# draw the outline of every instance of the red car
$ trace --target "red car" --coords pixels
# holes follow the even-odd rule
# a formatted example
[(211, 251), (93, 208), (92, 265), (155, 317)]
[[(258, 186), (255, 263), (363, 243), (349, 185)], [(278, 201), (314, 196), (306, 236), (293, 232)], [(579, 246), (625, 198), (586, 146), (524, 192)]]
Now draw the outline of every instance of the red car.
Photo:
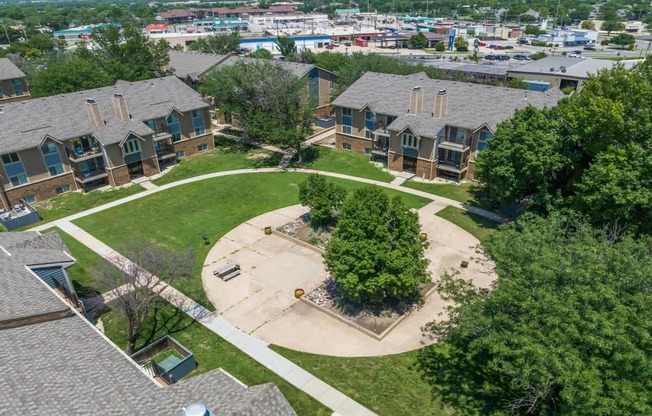
[(486, 42), (479, 42), (479, 46), (484, 47), (488, 46), (487, 45)]
[(329, 50), (335, 49), (334, 48), (334, 46), (330, 44), (329, 44), (324, 47)]

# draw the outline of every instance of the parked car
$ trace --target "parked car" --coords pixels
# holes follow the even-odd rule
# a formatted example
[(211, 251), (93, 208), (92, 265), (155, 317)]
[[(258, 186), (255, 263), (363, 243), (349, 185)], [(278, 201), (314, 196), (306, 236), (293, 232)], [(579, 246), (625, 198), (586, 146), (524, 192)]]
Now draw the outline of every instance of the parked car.
[(597, 49), (595, 45), (587, 45), (582, 49), (586, 50), (591, 51), (596, 51)]
[(505, 50), (506, 48), (506, 47), (502, 45), (498, 45), (494, 48), (497, 50)]
[(484, 58), (486, 60), (496, 60), (498, 56), (490, 54), (489, 55), (485, 55)]
[(484, 47), (488, 46), (487, 45), (486, 42), (481, 42), (483, 41), (479, 42), (479, 46)]
[(329, 44), (325, 46), (325, 49), (330, 50), (334, 49), (334, 46), (330, 44)]
[(582, 56), (573, 52), (574, 53), (570, 53), (568, 56), (572, 58), (582, 58)]
[(581, 55), (582, 53), (582, 51), (580, 50), (576, 50), (571, 53), (573, 53), (577, 55)]
[(497, 60), (506, 61), (510, 60), (511, 58), (507, 55), (497, 55)]
[(514, 49), (514, 46), (510, 45), (506, 45), (505, 48), (506, 49), (510, 50)]
[(337, 47), (341, 46), (339, 45), (341, 44), (337, 41), (333, 41), (332, 44), (332, 46)]
[(522, 45), (527, 45), (529, 43), (527, 38), (518, 38), (517, 40), (517, 44)]
[(495, 49), (498, 47), (494, 44), (491, 44), (487, 47), (490, 49)]
[(518, 54), (511, 57), (515, 60), (524, 61), (528, 61), (532, 60), (530, 56), (526, 55)]
[(352, 45), (350, 41), (346, 41), (344, 44), (345, 46), (350, 47)]

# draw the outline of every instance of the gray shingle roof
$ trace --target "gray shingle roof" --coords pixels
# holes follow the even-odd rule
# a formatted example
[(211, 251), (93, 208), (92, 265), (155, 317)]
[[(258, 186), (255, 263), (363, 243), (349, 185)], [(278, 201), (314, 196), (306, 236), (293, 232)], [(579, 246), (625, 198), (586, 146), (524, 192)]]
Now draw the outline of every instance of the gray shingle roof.
[(302, 77), (312, 70), (315, 66), (311, 64), (307, 64), (294, 62), (277, 60), (277, 59), (272, 60), (268, 60), (256, 58), (252, 58), (235, 56), (232, 56), (225, 60), (222, 65), (231, 65), (235, 63), (240, 61), (249, 62), (266, 62), (273, 63), (279, 65), (293, 74), (298, 77)]
[(63, 252), (65, 245), (56, 233), (43, 234), (29, 231), (0, 233), (0, 322), (54, 313), (46, 322), (27, 324), (14, 328), (0, 330), (0, 366), (2, 373), (0, 380), (0, 414), (46, 414), (54, 416), (83, 415), (181, 415), (183, 407), (199, 401), (220, 416), (297, 416), (294, 411), (277, 387), (271, 383), (249, 388), (245, 387), (222, 371), (216, 370), (196, 376), (166, 388), (162, 388), (152, 382), (135, 363), (86, 321), (77, 315), (65, 317), (70, 308), (49, 289), (39, 278), (28, 271), (26, 264), (42, 260), (28, 258), (58, 251), (69, 259)]
[[(595, 74), (601, 69), (609, 69), (615, 66), (617, 62), (608, 60), (585, 58), (574, 58), (562, 56), (549, 56), (508, 70), (508, 74), (515, 73), (532, 75), (535, 79), (537, 75), (562, 75), (566, 77), (585, 79), (591, 74)], [(636, 60), (629, 60), (621, 62), (627, 69), (640, 62)], [(561, 72), (562, 65), (566, 68), (566, 72)]]
[(171, 49), (168, 53), (170, 59), (169, 63), (176, 76), (183, 79), (189, 77), (194, 81), (198, 80), (203, 74), (217, 65), (229, 57), (228, 55), (222, 55), (206, 53), (177, 51)]
[(296, 415), (279, 390), (271, 383), (253, 388), (246, 388), (221, 371), (215, 370), (165, 388), (158, 387), (126, 356), (81, 318), (75, 316), (54, 321), (0, 331), (0, 350), (12, 353), (4, 356), (3, 375), (0, 379), (0, 399), (2, 406), (0, 413), (13, 414), (46, 414), (54, 416), (85, 415), (181, 415), (184, 407), (194, 402), (201, 402), (216, 414), (223, 416), (250, 415), (266, 415), (291, 416)]
[[(6, 153), (37, 147), (47, 135), (61, 141), (92, 133), (103, 145), (119, 143), (130, 133), (145, 135), (154, 133), (143, 121), (167, 116), (174, 109), (184, 112), (209, 106), (198, 93), (174, 76), (135, 82), (119, 81), (113, 86), (35, 99), (4, 105), (0, 118), (0, 153)], [(121, 121), (115, 114), (112, 101), (114, 93), (122, 93), (126, 101), (132, 119), (126, 122)], [(93, 98), (99, 105), (105, 124), (98, 127), (92, 125), (87, 108), (86, 98)]]
[[(553, 106), (564, 96), (560, 91), (554, 90), (539, 92), (469, 83), (430, 79), (424, 72), (407, 76), (367, 72), (350, 87), (334, 100), (333, 105), (352, 108), (361, 111), (368, 106), (374, 112), (398, 117), (388, 128), (394, 131), (400, 131), (408, 127), (419, 136), (434, 137), (446, 125), (472, 129), (480, 128), (485, 124), (494, 131), (497, 124), (511, 117), (517, 109), (532, 105), (539, 108)], [(418, 114), (408, 114), (410, 92), (416, 86), (420, 86), (424, 94), (424, 111)], [(446, 90), (448, 97), (447, 113), (440, 119), (436, 119), (432, 116), (435, 96), (439, 90)]]
[(25, 75), (12, 61), (7, 58), (0, 58), (0, 81), (12, 79), (25, 77)]

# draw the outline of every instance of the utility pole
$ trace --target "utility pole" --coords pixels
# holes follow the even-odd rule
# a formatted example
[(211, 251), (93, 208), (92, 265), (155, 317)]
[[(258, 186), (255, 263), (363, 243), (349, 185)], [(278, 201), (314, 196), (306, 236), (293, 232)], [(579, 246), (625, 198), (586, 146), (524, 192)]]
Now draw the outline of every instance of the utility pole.
[(9, 36), (8, 33), (7, 29), (4, 23), (3, 19), (0, 18), (0, 25), (1, 23), (4, 29), (5, 34), (7, 38), (8, 44), (11, 44), (11, 41)]
[(558, 2), (555, 15), (555, 21), (553, 27), (556, 27), (557, 23), (558, 16), (559, 12), (560, 4), (561, 0), (558, 0)]

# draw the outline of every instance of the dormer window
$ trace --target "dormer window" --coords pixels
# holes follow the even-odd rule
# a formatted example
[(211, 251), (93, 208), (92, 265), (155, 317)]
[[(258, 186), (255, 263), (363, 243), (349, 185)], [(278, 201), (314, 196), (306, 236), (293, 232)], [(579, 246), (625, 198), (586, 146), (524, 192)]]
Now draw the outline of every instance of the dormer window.
[(140, 144), (138, 139), (133, 139), (126, 141), (123, 147), (123, 151), (125, 156), (127, 155), (136, 153), (140, 152)]
[(410, 133), (403, 133), (402, 138), (402, 146), (411, 148), (418, 149), (418, 138), (414, 135)]

